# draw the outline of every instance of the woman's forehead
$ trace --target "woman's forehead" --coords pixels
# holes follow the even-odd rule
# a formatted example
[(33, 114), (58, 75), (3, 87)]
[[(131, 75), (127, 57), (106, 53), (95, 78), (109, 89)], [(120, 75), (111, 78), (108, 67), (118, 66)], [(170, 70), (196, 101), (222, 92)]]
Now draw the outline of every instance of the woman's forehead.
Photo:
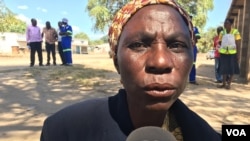
[(142, 30), (145, 32), (149, 31), (150, 32), (169, 32), (173, 31), (178, 32), (187, 32), (189, 35), (189, 31), (188, 27), (183, 19), (179, 13), (173, 8), (169, 6), (165, 5), (151, 5), (145, 7), (141, 9), (131, 17), (125, 25), (123, 30), (121, 34), (128, 31), (134, 32), (138, 32)]
[(131, 17), (125, 25), (130, 23), (131, 20), (138, 21), (140, 20), (141, 23), (135, 23), (137, 24), (146, 23), (146, 24), (158, 22), (158, 21), (164, 23), (168, 23), (174, 21), (182, 22), (184, 25), (185, 23), (183, 19), (179, 13), (173, 8), (167, 5), (150, 5), (141, 9)]
[(109, 38), (109, 43), (111, 48), (111, 52), (116, 53), (117, 47), (121, 33), (124, 27), (133, 15), (137, 13), (141, 9), (150, 5), (167, 5), (173, 7), (181, 16), (184, 20), (188, 27), (191, 38), (193, 39), (193, 26), (190, 18), (188, 13), (174, 0), (132, 0), (124, 6), (118, 11), (114, 17), (113, 21), (109, 29), (109, 34), (108, 32)]

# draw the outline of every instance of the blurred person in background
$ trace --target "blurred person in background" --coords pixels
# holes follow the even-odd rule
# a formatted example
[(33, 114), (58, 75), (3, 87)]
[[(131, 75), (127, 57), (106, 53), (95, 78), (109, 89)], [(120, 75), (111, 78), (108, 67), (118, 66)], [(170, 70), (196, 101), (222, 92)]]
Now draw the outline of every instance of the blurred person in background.
[(214, 51), (215, 67), (215, 76), (216, 80), (215, 83), (222, 83), (222, 76), (219, 72), (219, 63), (220, 65), (219, 60), (220, 55), (219, 52), (220, 43), (219, 45), (220, 40), (219, 37), (221, 31), (223, 31), (223, 27), (222, 26), (218, 26), (220, 27), (217, 27), (217, 34), (213, 39), (213, 47)]
[(30, 48), (30, 67), (33, 67), (35, 63), (35, 54), (37, 51), (39, 63), (39, 66), (43, 66), (43, 62), (42, 49), (42, 39), (40, 27), (37, 26), (37, 20), (33, 18), (31, 20), (31, 25), (28, 26), (26, 30), (26, 40), (27, 44)]
[(50, 66), (50, 55), (52, 52), (53, 65), (56, 65), (56, 58), (55, 43), (57, 40), (58, 36), (56, 31), (55, 28), (51, 27), (51, 25), (49, 21), (46, 22), (46, 27), (43, 28), (42, 35), (42, 39), (45, 35), (45, 46), (47, 54), (47, 62), (46, 66)]
[(62, 29), (63, 28), (62, 23), (60, 20), (58, 23), (58, 27), (57, 31), (58, 35), (58, 42), (57, 46), (58, 50), (61, 60), (62, 64), (60, 65), (66, 65), (66, 62), (64, 58), (65, 58), (63, 52), (62, 43), (61, 45), (62, 38), (60, 34), (60, 33)]
[[(192, 84), (199, 85), (199, 84), (196, 79), (196, 62), (197, 58), (198, 48), (196, 44), (201, 37), (199, 32), (198, 28), (194, 26), (193, 28), (194, 36), (195, 36), (194, 39), (194, 43), (193, 52), (194, 58), (193, 65), (191, 71), (189, 75), (189, 83)], [(191, 19), (194, 17), (190, 16)]]
[(68, 66), (72, 66), (72, 51), (71, 47), (72, 37), (73, 32), (72, 28), (68, 23), (68, 19), (64, 18), (62, 20), (62, 24), (63, 26), (60, 33), (59, 34), (61, 35), (62, 39), (61, 46), (62, 44), (63, 51), (65, 62), (66, 64), (64, 65)]
[(226, 19), (224, 23), (224, 27), (223, 31), (221, 31), (219, 39), (220, 39), (221, 43), (221, 45), (219, 49), (220, 57), (220, 63), (219, 72), (222, 76), (223, 75), (222, 85), (219, 85), (218, 88), (223, 88), (230, 89), (234, 74), (239, 74), (239, 66), (238, 62), (240, 55), (240, 47), (241, 37), (239, 31), (235, 28), (232, 27), (233, 21), (234, 23), (233, 19)]

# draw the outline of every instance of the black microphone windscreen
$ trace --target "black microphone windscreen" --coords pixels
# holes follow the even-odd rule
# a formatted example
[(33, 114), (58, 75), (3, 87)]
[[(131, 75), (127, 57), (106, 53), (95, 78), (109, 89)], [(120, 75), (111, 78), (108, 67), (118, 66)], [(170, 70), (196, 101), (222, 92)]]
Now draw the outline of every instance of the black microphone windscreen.
[(137, 129), (130, 133), (126, 140), (127, 141), (177, 141), (173, 135), (168, 131), (163, 130), (162, 128), (150, 126), (145, 126), (147, 127), (142, 127)]

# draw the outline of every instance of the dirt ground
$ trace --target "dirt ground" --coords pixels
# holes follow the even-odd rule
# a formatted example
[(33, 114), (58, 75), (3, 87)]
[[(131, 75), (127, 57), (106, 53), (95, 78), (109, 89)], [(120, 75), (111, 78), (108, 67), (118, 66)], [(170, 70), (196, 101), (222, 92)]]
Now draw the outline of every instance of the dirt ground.
[[(105, 54), (97, 53), (99, 54), (73, 54), (74, 67), (56, 66), (49, 66), (39, 67), (37, 61), (34, 68), (29, 68), (29, 55), (25, 54), (14, 56), (0, 56), (0, 141), (34, 141), (39, 140), (43, 122), (46, 117), (54, 113), (60, 109), (71, 104), (90, 98), (103, 97), (115, 94), (118, 89), (122, 87), (119, 82), (119, 76), (114, 69), (112, 60)], [(214, 60), (206, 60), (205, 54), (199, 54), (197, 64), (197, 79), (200, 85), (194, 85), (188, 84), (185, 92), (181, 95), (180, 99), (207, 121), (214, 129), (220, 132), (222, 124), (250, 124), (250, 85), (240, 84), (236, 78), (232, 86), (231, 90), (221, 89), (216, 88), (214, 81)], [(58, 63), (61, 61), (57, 55)], [(44, 53), (44, 63), (46, 61)]]

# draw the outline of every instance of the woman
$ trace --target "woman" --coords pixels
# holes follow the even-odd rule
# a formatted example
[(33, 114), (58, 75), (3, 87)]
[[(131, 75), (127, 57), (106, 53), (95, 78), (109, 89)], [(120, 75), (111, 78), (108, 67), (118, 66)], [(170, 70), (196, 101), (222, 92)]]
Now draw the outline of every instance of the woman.
[(193, 61), (193, 48), (192, 50), (193, 29), (191, 21), (187, 13), (172, 0), (134, 0), (125, 5), (116, 15), (109, 31), (109, 40), (111, 49), (114, 53), (113, 60), (116, 68), (121, 77), (121, 81), (124, 87), (114, 96), (101, 99), (88, 100), (69, 107), (58, 112), (50, 117), (45, 121), (41, 137), (41, 141), (50, 141), (54, 140), (67, 141), (79, 140), (88, 141), (125, 141), (128, 135), (134, 130), (141, 127), (150, 126), (162, 127), (165, 130), (171, 131), (178, 141), (221, 141), (220, 135), (213, 130), (206, 122), (193, 112), (186, 107), (178, 98), (185, 88), (192, 65)]
[(220, 34), (220, 36), (221, 46), (219, 50), (220, 56), (220, 66), (219, 71), (223, 78), (222, 83), (224, 84), (217, 86), (220, 88), (224, 88), (229, 89), (231, 88), (231, 84), (233, 77), (234, 74), (239, 74), (239, 64), (238, 66), (240, 43), (241, 37), (239, 32), (237, 29), (233, 28), (232, 29), (233, 20), (231, 19), (226, 19), (224, 23), (224, 29)]
[(220, 26), (218, 27), (217, 28), (217, 34), (214, 38), (213, 41), (214, 45), (213, 43), (214, 51), (215, 67), (215, 75), (216, 81), (214, 82), (218, 83), (222, 83), (222, 77), (220, 73), (219, 72), (219, 56), (220, 58), (219, 50), (220, 45), (219, 43), (220, 41), (219, 37), (221, 36), (219, 36), (221, 32), (222, 30), (223, 32), (223, 28), (224, 27)]

